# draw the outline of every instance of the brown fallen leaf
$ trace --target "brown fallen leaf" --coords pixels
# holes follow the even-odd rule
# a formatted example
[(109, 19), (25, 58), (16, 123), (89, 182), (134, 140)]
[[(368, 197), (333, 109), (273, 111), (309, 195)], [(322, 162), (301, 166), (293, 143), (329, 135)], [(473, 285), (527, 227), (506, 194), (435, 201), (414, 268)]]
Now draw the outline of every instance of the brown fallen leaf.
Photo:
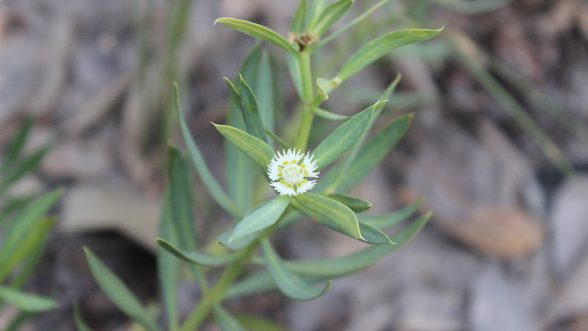
[(512, 260), (523, 258), (540, 247), (543, 241), (543, 232), (539, 222), (523, 211), (515, 209), (508, 209), (495, 206), (490, 206), (473, 209), (467, 220), (459, 222), (449, 221), (442, 221), (438, 222), (444, 229), (457, 239), (486, 255), (501, 259)]

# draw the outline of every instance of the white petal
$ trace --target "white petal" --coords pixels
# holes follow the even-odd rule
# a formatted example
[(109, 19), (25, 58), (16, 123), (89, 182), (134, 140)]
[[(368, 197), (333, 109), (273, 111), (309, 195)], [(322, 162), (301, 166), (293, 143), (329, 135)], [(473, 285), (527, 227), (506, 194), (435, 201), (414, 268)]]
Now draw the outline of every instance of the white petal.
[(316, 185), (316, 181), (314, 180), (310, 180), (312, 181), (304, 181), (297, 189), (297, 194), (301, 194), (306, 192), (310, 190)]
[(279, 179), (279, 167), (278, 163), (274, 160), (272, 160), (268, 167), (268, 178), (269, 176), (270, 180), (275, 181)]
[(311, 156), (307, 153), (303, 160), (303, 164), (308, 173), (306, 177), (309, 177), (318, 178), (319, 172), (316, 171), (317, 169), (316, 161), (314, 161), (312, 156)]
[(285, 184), (284, 184), (280, 182), (272, 182), (271, 185), (280, 195), (286, 195), (290, 196), (298, 194), (296, 192), (296, 191)]

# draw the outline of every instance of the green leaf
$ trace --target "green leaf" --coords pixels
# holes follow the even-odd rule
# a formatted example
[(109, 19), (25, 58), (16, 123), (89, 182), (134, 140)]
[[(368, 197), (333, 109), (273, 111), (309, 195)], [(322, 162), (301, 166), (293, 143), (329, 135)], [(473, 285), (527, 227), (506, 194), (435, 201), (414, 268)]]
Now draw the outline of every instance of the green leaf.
[[(192, 188), (192, 182), (188, 165), (185, 159), (175, 147), (171, 146), (168, 149), (168, 181), (170, 205), (170, 215), (177, 240), (177, 243), (180, 248), (187, 250), (196, 250), (197, 244), (196, 238), (197, 238), (194, 225), (194, 216), (192, 208), (193, 201)], [(190, 270), (202, 288), (206, 285), (206, 280), (202, 272), (193, 265)]]
[[(157, 249), (157, 256), (158, 271), (161, 294), (166, 313), (169, 330), (174, 330), (178, 327), (176, 297), (177, 295), (178, 283), (180, 275), (180, 264), (178, 260), (161, 249)], [(161, 213), (159, 225), (159, 235), (166, 238), (174, 243), (178, 242), (177, 234), (173, 223), (172, 212), (171, 210), (172, 206), (169, 190), (169, 186), (164, 193), (164, 201)]]
[(276, 223), (288, 206), (290, 202), (290, 198), (285, 196), (279, 196), (261, 205), (247, 215), (236, 226), (228, 242), (233, 242), (234, 240), (241, 239), (251, 234), (256, 233)]
[(267, 272), (263, 271), (264, 272), (259, 272), (247, 277), (231, 286), (225, 293), (223, 298), (227, 299), (245, 296), (253, 294), (259, 293), (270, 290), (275, 288), (276, 286), (271, 275)]
[(372, 204), (365, 200), (358, 198), (342, 194), (329, 194), (328, 197), (342, 203), (348, 207), (354, 212), (359, 213), (367, 210), (371, 208)]
[(301, 195), (296, 196), (292, 203), (294, 207), (304, 214), (310, 217), (319, 223), (353, 238), (360, 240), (364, 239), (362, 236), (357, 218), (354, 212), (343, 204), (337, 201), (321, 195), (312, 193), (306, 193)]
[[(373, 246), (343, 257), (323, 259), (298, 261), (287, 261), (283, 263), (288, 269), (302, 276), (305, 280), (313, 282), (326, 280), (352, 274), (365, 269), (372, 265), (380, 259), (395, 251), (415, 236), (426, 225), (432, 215), (429, 213), (419, 218), (393, 236), (391, 240), (398, 245), (383, 245)], [(276, 286), (272, 281), (272, 277), (266, 272), (259, 272), (240, 281), (233, 285), (225, 294), (225, 299), (239, 297), (267, 291), (272, 289)]]
[(291, 45), (288, 42), (285, 38), (276, 32), (262, 25), (244, 20), (223, 17), (216, 20), (214, 24), (220, 23), (258, 39), (264, 40), (277, 46), (292, 54), (296, 54), (297, 50)]
[[(28, 279), (38, 265), (40, 260), (43, 256), (43, 254), (49, 240), (49, 232), (54, 228), (56, 221), (53, 217), (48, 219), (45, 219), (41, 222), (36, 224), (26, 239), (21, 242), (20, 248), (16, 250), (17, 253), (11, 255), (12, 263), (7, 263), (7, 270), (13, 270), (11, 277), (10, 287), (15, 288), (20, 288)], [(14, 266), (19, 266), (16, 270)]]
[[(226, 168), (227, 187), (229, 196), (240, 210), (239, 215), (232, 215), (234, 221), (241, 219), (244, 211), (249, 210), (252, 206), (252, 192), (259, 177), (257, 165), (234, 146), (231, 144), (225, 144)], [(253, 84), (257, 84), (259, 71), (259, 64), (261, 61), (261, 44), (259, 41), (250, 51), (242, 63), (239, 71), (245, 79)], [(234, 99), (229, 104), (227, 120), (227, 124), (245, 131), (245, 126), (242, 114), (239, 108), (240, 101)]]
[[(259, 112), (264, 128), (270, 131), (274, 131), (274, 113), (276, 97), (276, 92), (277, 88), (275, 87), (277, 82), (274, 78), (274, 72), (271, 59), (268, 52), (264, 50), (261, 54), (261, 58), (259, 64), (257, 79), (257, 83), (255, 91)], [(252, 84), (255, 82), (247, 80)]]
[(318, 108), (314, 108), (314, 113), (319, 117), (329, 120), (340, 121), (349, 119), (351, 117), (344, 115), (342, 115), (334, 113), (328, 111), (317, 107)]
[(179, 92), (177, 84), (175, 84), (176, 94), (176, 110), (183, 139), (188, 149), (189, 155), (193, 165), (205, 186), (212, 197), (221, 207), (235, 217), (239, 217), (242, 213), (232, 200), (227, 195), (219, 183), (214, 177), (206, 164), (202, 155), (196, 143), (191, 134), (187, 124), (181, 112), (179, 105)]
[(218, 236), (217, 240), (219, 244), (228, 249), (235, 250), (239, 250), (245, 247), (255, 239), (258, 233), (255, 233), (239, 238), (229, 241), (229, 239), (232, 235), (235, 228), (233, 227), (224, 232)]
[(1, 170), (3, 172), (11, 168), (14, 163), (19, 157), (26, 142), (31, 129), (33, 125), (33, 121), (32, 117), (27, 117), (14, 137), (9, 143), (6, 149), (4, 159)]
[(61, 190), (55, 190), (38, 198), (29, 205), (23, 212), (18, 215), (6, 232), (0, 251), (0, 280), (4, 279), (14, 266), (17, 263), (29, 253), (32, 247), (30, 241), (34, 244), (42, 238), (35, 239), (31, 235), (33, 230), (37, 228), (40, 222), (44, 222), (44, 216), (48, 211), (57, 201), (61, 195)]
[(160, 331), (155, 322), (136, 298), (115, 274), (110, 271), (88, 248), (84, 247), (86, 258), (93, 276), (102, 290), (111, 301), (128, 316), (150, 331)]
[(230, 97), (233, 104), (240, 108), (241, 107), (240, 94), (240, 84), (238, 89), (237, 85), (236, 87), (234, 84), (229, 78), (225, 77), (222, 78), (225, 82), (229, 90)]
[(309, 9), (307, 22), (308, 20), (308, 26), (313, 26), (317, 24), (318, 19), (319, 19), (322, 12), (323, 12), (323, 8), (325, 8), (326, 2), (325, 0), (312, 0), (312, 5)]
[(319, 37), (325, 32), (343, 16), (351, 7), (354, 1), (355, 0), (337, 0), (331, 4), (326, 8), (322, 11), (319, 17), (315, 22), (316, 24), (308, 26), (308, 30), (312, 33), (318, 37)]
[(375, 245), (390, 244), (396, 245), (384, 232), (370, 225), (366, 224), (360, 222), (359, 225), (361, 233), (364, 239), (359, 239), (369, 244)]
[(382, 215), (372, 216), (363, 216), (359, 217), (360, 225), (361, 223), (370, 225), (378, 229), (384, 229), (389, 228), (398, 224), (404, 221), (410, 217), (418, 208), (421, 204), (423, 200), (419, 200), (400, 210)]
[(216, 305), (213, 309), (213, 312), (218, 325), (222, 331), (246, 331), (233, 316), (220, 305)]
[(15, 306), (21, 310), (27, 312), (33, 313), (37, 313), (45, 311), (56, 308), (57, 306), (56, 302), (52, 299), (19, 291), (8, 287), (0, 286), (0, 299), (10, 304)]
[(285, 267), (280, 259), (267, 240), (262, 240), (262, 247), (264, 254), (264, 262), (270, 274), (282, 293), (291, 298), (298, 300), (311, 300), (319, 297), (325, 293), (330, 287), (332, 282), (328, 282), (324, 285), (320, 287), (315, 287), (308, 284), (295, 274), (291, 272)]
[(379, 37), (371, 41), (365, 45), (359, 50), (349, 59), (343, 65), (336, 77), (344, 81), (365, 67), (388, 53), (394, 49), (410, 44), (427, 40), (437, 35), (443, 29), (405, 29), (407, 30), (394, 31)]
[(186, 251), (178, 248), (166, 240), (161, 238), (157, 238), (156, 240), (159, 246), (166, 251), (176, 257), (186, 262), (197, 265), (205, 267), (217, 267), (226, 265), (235, 260), (236, 256), (235, 254), (212, 255), (198, 252), (196, 251)]
[[(286, 262), (286, 266), (291, 270), (307, 278), (320, 280), (339, 277), (358, 272), (370, 266), (376, 262), (381, 258), (389, 254), (402, 246), (415, 236), (427, 223), (431, 216), (430, 212), (416, 220), (393, 236), (390, 239), (398, 245), (384, 245), (372, 246), (349, 255), (342, 257), (327, 259), (321, 259), (310, 261), (296, 261)], [(248, 290), (252, 290), (252, 286), (249, 286)]]
[(194, 219), (192, 207), (193, 200), (192, 197), (192, 187), (190, 175), (185, 159), (176, 148), (170, 145), (168, 155), (168, 174), (170, 201), (170, 215), (174, 225), (179, 242), (182, 248), (187, 249), (194, 249), (196, 246), (196, 237), (193, 223)]
[(257, 101), (254, 92), (241, 75), (239, 76), (240, 82), (239, 106), (241, 110), (247, 132), (263, 141), (268, 141), (265, 135), (265, 131), (259, 111)]
[(25, 312), (23, 311), (19, 311), (14, 315), (4, 328), (3, 331), (17, 331), (21, 330), (24, 324), (33, 317), (32, 313)]
[(79, 307), (75, 302), (73, 306), (73, 311), (74, 319), (77, 331), (92, 331), (89, 327), (85, 322), (82, 317), (80, 312)]
[[(365, 128), (360, 137), (352, 147), (345, 161), (342, 166), (342, 170), (338, 173), (340, 174), (334, 182), (332, 187), (329, 188), (330, 191), (335, 192), (338, 186), (343, 179), (346, 175), (350, 166), (354, 163), (359, 152), (362, 147), (367, 136), (373, 125), (377, 120), (381, 112), (381, 109), (376, 111), (370, 120), (370, 122), (366, 128)], [(394, 80), (383, 93), (378, 100), (378, 102), (385, 102), (392, 94), (395, 90), (401, 78), (399, 73)]]
[(296, 34), (300, 34), (304, 32), (306, 24), (307, 2), (307, 0), (301, 0), (298, 6), (291, 24), (290, 30)]
[(409, 127), (413, 117), (411, 113), (397, 119), (379, 132), (364, 145), (359, 151), (355, 159), (344, 173), (341, 172), (342, 167), (337, 166), (319, 181), (319, 189), (323, 188), (330, 183), (334, 182), (339, 175), (341, 175), (337, 187), (337, 191), (342, 192), (346, 192), (358, 183), (370, 173), (403, 137)]
[(326, 37), (321, 39), (318, 43), (312, 45), (312, 48), (315, 49), (321, 48), (347, 31), (360, 23), (381, 7), (391, 0), (381, 0), (366, 10), (362, 8), (361, 13), (352, 20), (344, 25), (340, 28)]
[(0, 192), (4, 191), (7, 187), (16, 182), (27, 174), (34, 170), (40, 163), (49, 150), (49, 144), (43, 147), (38, 149), (32, 153), (17, 161), (17, 164), (13, 164), (6, 173), (3, 173), (0, 184)]
[(216, 129), (231, 143), (252, 160), (265, 169), (271, 160), (274, 153), (271, 147), (259, 139), (237, 128), (225, 125), (219, 125), (213, 123)]
[(361, 136), (365, 129), (369, 124), (374, 113), (382, 109), (386, 102), (384, 101), (378, 101), (378, 102), (359, 113), (354, 116), (338, 127), (326, 138), (317, 146), (313, 153), (319, 170), (327, 166), (338, 158), (342, 154), (352, 147), (357, 140)]

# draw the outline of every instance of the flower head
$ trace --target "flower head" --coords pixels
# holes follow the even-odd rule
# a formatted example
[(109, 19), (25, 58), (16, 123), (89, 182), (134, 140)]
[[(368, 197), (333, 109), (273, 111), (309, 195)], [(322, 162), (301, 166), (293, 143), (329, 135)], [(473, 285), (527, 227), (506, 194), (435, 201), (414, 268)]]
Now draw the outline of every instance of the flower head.
[(308, 153), (305, 155), (300, 151), (293, 149), (289, 149), (286, 151), (277, 152), (271, 161), (268, 166), (268, 176), (271, 181), (271, 186), (281, 195), (286, 195), (291, 196), (301, 194), (310, 190), (315, 186), (317, 180), (309, 180), (309, 178), (318, 178), (317, 166), (313, 156)]

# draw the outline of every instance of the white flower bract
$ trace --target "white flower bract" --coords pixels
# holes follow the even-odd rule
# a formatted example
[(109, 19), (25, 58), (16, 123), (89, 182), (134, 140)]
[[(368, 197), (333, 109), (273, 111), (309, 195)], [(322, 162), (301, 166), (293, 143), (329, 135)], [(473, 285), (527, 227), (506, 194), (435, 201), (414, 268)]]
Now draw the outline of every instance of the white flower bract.
[(316, 180), (311, 180), (308, 178), (318, 178), (317, 166), (313, 156), (308, 153), (305, 154), (300, 151), (293, 149), (289, 149), (286, 151), (277, 152), (272, 159), (268, 166), (268, 176), (271, 181), (270, 185), (281, 195), (294, 196), (311, 190), (316, 184)]

